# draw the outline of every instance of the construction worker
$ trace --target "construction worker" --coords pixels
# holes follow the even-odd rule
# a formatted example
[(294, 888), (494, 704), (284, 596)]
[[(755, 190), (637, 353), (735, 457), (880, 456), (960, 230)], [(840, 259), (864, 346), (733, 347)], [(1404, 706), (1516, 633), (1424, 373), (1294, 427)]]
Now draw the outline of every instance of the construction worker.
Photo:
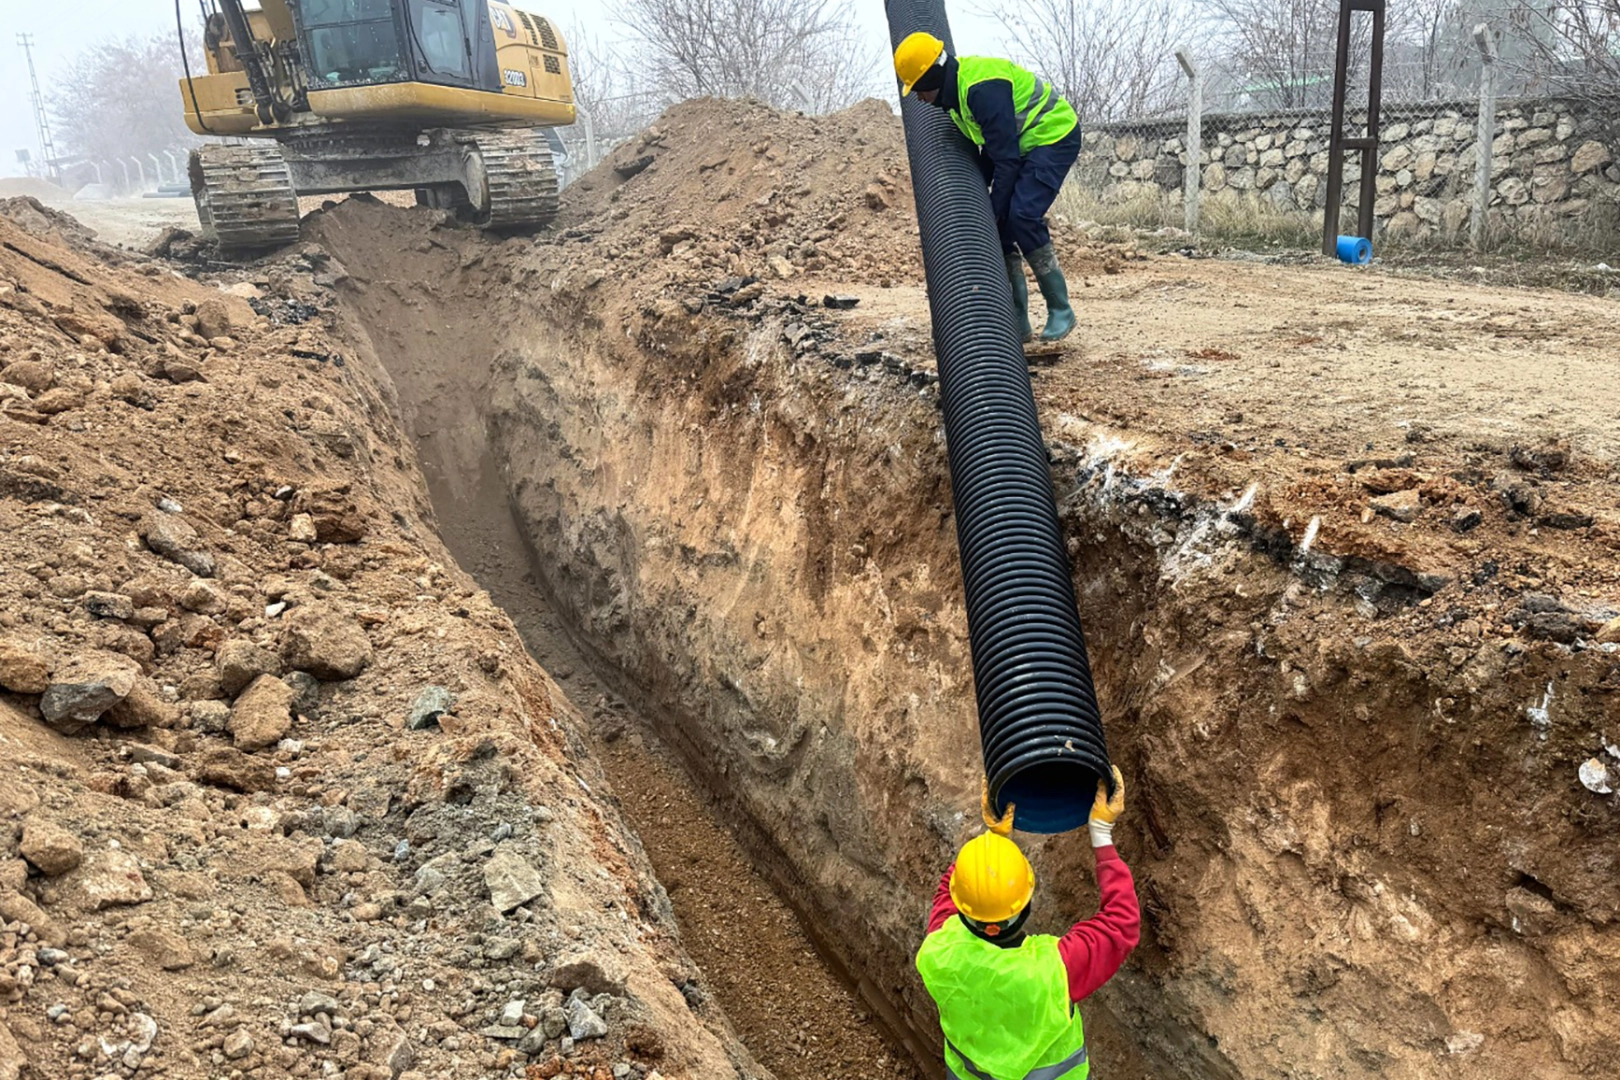
[(968, 841), (940, 883), (916, 963), (925, 985), (938, 1006), (947, 1067), (954, 1080), (1087, 1080), (1090, 1065), (1077, 1004), (1110, 979), (1139, 941), (1140, 916), (1131, 873), (1113, 846), (1112, 827), (1124, 807), (1124, 785), (1117, 767), (1112, 799), (1100, 781), (1089, 823), (1100, 896), (1099, 913), (1074, 925), (1062, 938), (1024, 933), (1035, 879), (1029, 862), (1011, 839), (1014, 806), (999, 820), (992, 814), (986, 785), (982, 812), (989, 831)]
[(1033, 269), (1049, 313), (1040, 338), (1049, 342), (1065, 338), (1076, 325), (1066, 285), (1044, 220), (1081, 148), (1082, 136), (1075, 110), (1044, 80), (1005, 59), (947, 55), (943, 40), (921, 31), (904, 38), (893, 55), (903, 95), (915, 92), (920, 100), (946, 110), (954, 124), (977, 147), (1003, 249), (1023, 341), (1034, 338), (1028, 312), (1028, 293), (1020, 250)]

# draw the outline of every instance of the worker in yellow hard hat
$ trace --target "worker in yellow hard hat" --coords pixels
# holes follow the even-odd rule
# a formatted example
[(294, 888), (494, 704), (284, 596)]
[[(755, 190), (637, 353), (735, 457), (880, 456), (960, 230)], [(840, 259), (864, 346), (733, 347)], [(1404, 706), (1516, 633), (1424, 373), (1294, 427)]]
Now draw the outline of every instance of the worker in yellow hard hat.
[(1064, 339), (1076, 325), (1065, 278), (1056, 258), (1045, 219), (1081, 149), (1082, 135), (1076, 111), (1044, 80), (1006, 59), (948, 55), (943, 40), (926, 33), (913, 33), (900, 43), (893, 56), (903, 95), (915, 93), (920, 100), (946, 110), (956, 127), (977, 147), (1002, 245), (1023, 341), (1033, 339), (1023, 261), (1027, 257), (1047, 305), (1048, 317), (1040, 337), (1044, 342)]
[(986, 785), (982, 812), (989, 831), (966, 842), (936, 892), (926, 938), (915, 960), (925, 985), (938, 1006), (947, 1067), (954, 1080), (1087, 1080), (1090, 1066), (1081, 1018), (1075, 1005), (1112, 978), (1139, 940), (1140, 916), (1132, 876), (1113, 845), (1112, 828), (1124, 808), (1124, 784), (1118, 768), (1113, 769), (1114, 795), (1100, 781), (1089, 821), (1100, 897), (1098, 914), (1075, 924), (1062, 938), (1024, 933), (1036, 881), (1030, 864), (1011, 837), (1015, 806), (999, 819), (992, 812)]

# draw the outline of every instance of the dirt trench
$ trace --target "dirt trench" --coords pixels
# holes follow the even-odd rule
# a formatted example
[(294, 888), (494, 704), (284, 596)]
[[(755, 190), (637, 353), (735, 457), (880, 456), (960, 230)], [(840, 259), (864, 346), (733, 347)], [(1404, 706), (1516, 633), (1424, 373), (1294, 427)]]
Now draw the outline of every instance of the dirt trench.
[[(1529, 527), (1511, 484), (1530, 485), (1540, 465), (1490, 478), (1491, 457), (1509, 449), (1409, 438), (1430, 460), (1388, 451), (1348, 463), (1331, 447), (1288, 449), (1301, 463), (1166, 430), (1118, 403), (1161, 392), (1155, 367), (1091, 363), (1085, 382), (1042, 395), (1058, 492), (1115, 757), (1136, 794), (1121, 845), (1144, 903), (1144, 942), (1124, 972), (1085, 1006), (1095, 1055), (1121, 1077), (1578, 1077), (1600, 1067), (1617, 1033), (1605, 974), (1617, 960), (1613, 806), (1571, 783), (1575, 765), (1605, 745), (1618, 683), (1612, 648), (1590, 647), (1614, 584), (1579, 551), (1614, 540), (1602, 460), (1539, 475), (1540, 499), (1605, 499), (1585, 540)], [(923, 1061), (931, 1054), (932, 1011), (909, 969), (928, 894), (955, 845), (972, 830), (979, 757), (942, 437), (925, 361), (926, 323), (885, 311), (883, 362), (846, 364), (787, 345), (789, 316), (730, 314), (682, 299), (681, 284), (605, 275), (579, 247), (492, 243), (411, 214), (407, 223), (361, 203), (325, 216), (313, 233), (342, 262), (342, 306), (400, 385), (403, 409), (442, 485), (499, 472), (501, 489), (554, 615), (718, 805), (748, 853)], [(1075, 836), (1031, 843), (1043, 887), (1035, 925), (1053, 931), (1091, 908), (1089, 857)], [(1423, 505), (1484, 506), (1477, 540), (1381, 529), (1366, 497), (1422, 483)], [(1219, 395), (1204, 406), (1243, 420)]]

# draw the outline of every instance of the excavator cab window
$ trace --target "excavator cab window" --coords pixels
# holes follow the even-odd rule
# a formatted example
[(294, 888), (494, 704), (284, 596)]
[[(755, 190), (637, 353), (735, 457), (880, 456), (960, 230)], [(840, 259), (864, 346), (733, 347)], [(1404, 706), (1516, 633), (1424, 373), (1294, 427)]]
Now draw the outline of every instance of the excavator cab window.
[(408, 77), (395, 14), (394, 0), (302, 0), (300, 6), (307, 39), (307, 63), (312, 82), (317, 86), (335, 86), (397, 82)]
[(407, 0), (408, 33), (415, 46), (420, 78), (428, 81), (464, 84), (472, 78), (471, 50), (461, 5), (457, 0)]

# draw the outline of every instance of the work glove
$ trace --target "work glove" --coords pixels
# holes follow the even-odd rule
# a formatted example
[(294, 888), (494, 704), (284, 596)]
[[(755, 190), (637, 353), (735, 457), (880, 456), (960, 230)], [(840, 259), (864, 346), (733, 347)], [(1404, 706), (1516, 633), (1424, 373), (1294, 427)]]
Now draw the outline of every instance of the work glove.
[(1015, 805), (1009, 804), (1004, 815), (998, 819), (994, 813), (987, 777), (983, 782), (981, 800), (981, 810), (984, 823), (989, 832), (1008, 837), (1013, 830)]
[(1097, 848), (1113, 845), (1112, 830), (1117, 818), (1124, 812), (1125, 794), (1122, 774), (1116, 765), (1112, 770), (1114, 785), (1114, 795), (1109, 798), (1106, 781), (1099, 780), (1096, 795), (1088, 824), (1093, 846)]

